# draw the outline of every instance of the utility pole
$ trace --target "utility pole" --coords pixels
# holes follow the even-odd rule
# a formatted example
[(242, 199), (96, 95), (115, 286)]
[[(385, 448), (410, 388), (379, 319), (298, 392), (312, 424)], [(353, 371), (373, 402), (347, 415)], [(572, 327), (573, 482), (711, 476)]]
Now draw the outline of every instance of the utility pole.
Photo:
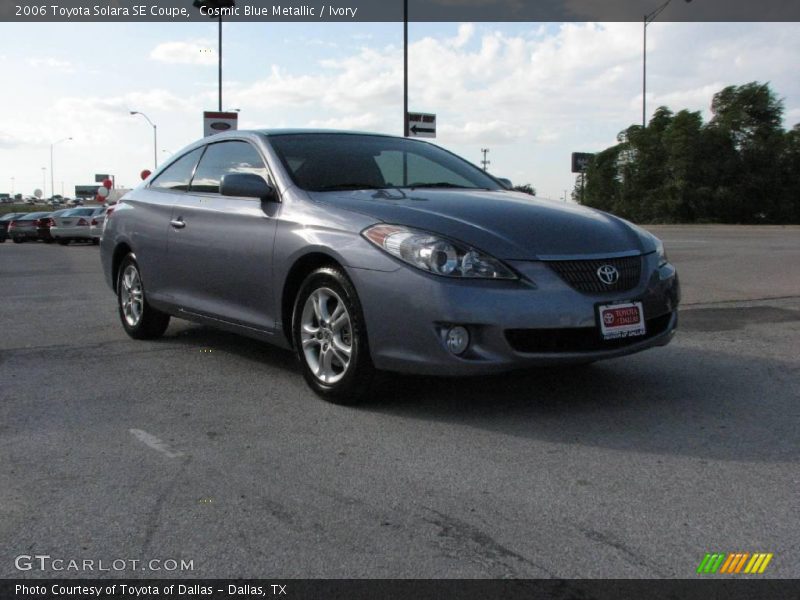
[(481, 162), (484, 171), (487, 171), (488, 166), (491, 162), (487, 159), (487, 155), (491, 149), (487, 148), (482, 148), (481, 151), (483, 154), (483, 158)]
[[(646, 92), (647, 86), (646, 82), (647, 78), (647, 26), (656, 20), (661, 13), (665, 10), (672, 0), (667, 0), (649, 14), (645, 14), (643, 18), (643, 90), (642, 113), (642, 128), (646, 127)], [(686, 3), (690, 3), (693, 0), (685, 0)]]

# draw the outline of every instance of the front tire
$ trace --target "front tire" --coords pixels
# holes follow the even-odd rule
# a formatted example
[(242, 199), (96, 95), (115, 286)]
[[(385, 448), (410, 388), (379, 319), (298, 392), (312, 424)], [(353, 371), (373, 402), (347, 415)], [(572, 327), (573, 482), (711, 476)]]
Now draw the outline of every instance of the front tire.
[(152, 307), (147, 301), (140, 271), (134, 255), (130, 253), (122, 261), (119, 268), (117, 280), (117, 291), (119, 315), (124, 329), (131, 338), (141, 340), (154, 339), (162, 336), (169, 324), (170, 316)]
[(296, 298), (293, 314), (293, 341), (305, 380), (314, 391), (324, 399), (339, 404), (350, 405), (358, 403), (368, 394), (374, 373), (368, 345), (363, 313), (355, 288), (343, 272), (339, 268), (325, 267), (312, 272), (302, 284)]

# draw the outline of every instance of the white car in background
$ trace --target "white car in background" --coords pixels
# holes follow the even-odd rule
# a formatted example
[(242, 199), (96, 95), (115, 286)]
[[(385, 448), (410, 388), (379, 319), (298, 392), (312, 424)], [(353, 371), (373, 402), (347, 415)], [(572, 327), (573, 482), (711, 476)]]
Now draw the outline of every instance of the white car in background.
[(53, 217), (53, 223), (50, 228), (50, 234), (60, 245), (67, 245), (72, 241), (92, 241), (90, 225), (93, 218), (105, 209), (101, 207), (81, 207), (58, 212), (61, 213)]
[(90, 221), (90, 234), (92, 242), (96, 245), (99, 244), (103, 229), (106, 216), (113, 211), (113, 206), (102, 208), (100, 213), (93, 216)]

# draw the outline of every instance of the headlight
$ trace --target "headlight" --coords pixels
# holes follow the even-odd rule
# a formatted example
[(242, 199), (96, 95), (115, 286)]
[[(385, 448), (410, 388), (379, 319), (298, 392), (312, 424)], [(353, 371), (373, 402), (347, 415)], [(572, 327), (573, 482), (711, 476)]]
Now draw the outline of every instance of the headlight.
[(401, 226), (380, 224), (368, 228), (362, 232), (365, 238), (386, 252), (422, 270), (443, 276), (459, 278), (501, 279), (517, 279), (516, 275), (500, 261), (480, 251), (449, 239), (430, 233)]
[(656, 244), (656, 250), (658, 257), (658, 266), (660, 267), (668, 263), (668, 258), (665, 250), (663, 242), (657, 238), (655, 238)]

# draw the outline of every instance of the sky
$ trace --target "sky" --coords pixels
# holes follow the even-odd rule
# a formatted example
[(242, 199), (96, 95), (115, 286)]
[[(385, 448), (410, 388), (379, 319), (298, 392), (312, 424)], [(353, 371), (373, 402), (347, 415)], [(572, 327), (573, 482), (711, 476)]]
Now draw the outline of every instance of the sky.
[[(217, 109), (217, 24), (202, 23), (0, 23), (3, 91), (0, 102), (0, 192), (31, 194), (39, 187), (50, 196), (50, 150), (53, 145), (55, 193), (73, 196), (75, 184), (93, 184), (95, 173), (113, 173), (118, 186), (131, 187), (138, 183), (140, 170), (153, 167), (153, 130), (142, 117), (129, 115), (131, 110), (143, 111), (158, 127), (158, 163), (202, 135), (202, 111)], [(490, 172), (519, 184), (532, 184), (543, 198), (560, 199), (575, 185), (569, 164), (571, 152), (597, 152), (615, 144), (617, 133), (642, 120), (642, 23), (411, 23), (409, 29), (409, 110), (437, 113), (437, 143), (477, 164), (482, 159), (481, 148), (489, 148)], [(223, 32), (223, 109), (240, 109), (240, 129), (280, 127), (346, 128), (402, 135), (402, 23), (262, 23), (226, 23)], [(800, 46), (800, 23), (674, 23), (657, 21), (648, 27), (648, 115), (659, 106), (702, 111), (707, 120), (713, 94), (726, 86), (754, 81), (768, 82), (785, 103), (785, 128), (800, 123), (800, 77), (796, 76)]]

